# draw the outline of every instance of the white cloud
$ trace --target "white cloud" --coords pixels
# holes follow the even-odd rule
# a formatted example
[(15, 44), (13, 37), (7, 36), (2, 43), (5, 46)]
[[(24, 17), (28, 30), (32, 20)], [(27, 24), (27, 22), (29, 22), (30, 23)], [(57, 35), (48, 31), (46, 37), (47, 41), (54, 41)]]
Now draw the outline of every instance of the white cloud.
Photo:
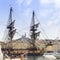
[(47, 26), (57, 25), (59, 22), (59, 20), (50, 20), (47, 22)]
[(52, 20), (48, 21), (47, 26), (51, 26), (54, 22), (55, 21), (50, 21)]
[[(39, 0), (40, 2), (40, 4), (47, 4), (53, 3), (54, 4), (56, 8), (60, 8), (60, 0)], [(47, 5), (47, 6), (48, 6), (49, 5)]]
[(39, 0), (41, 4), (47, 4), (52, 2), (54, 0)]
[(47, 34), (48, 32), (49, 38), (56, 39), (58, 37), (58, 33), (59, 29), (58, 31), (59, 27), (55, 26), (51, 26), (53, 27), (50, 26), (49, 28), (46, 29)]
[(32, 1), (33, 0), (17, 0), (17, 2), (19, 5), (23, 3), (23, 5), (25, 1), (27, 5), (30, 5)]
[(16, 0), (17, 3), (20, 4), (25, 0)]
[(48, 26), (53, 25), (58, 25), (60, 21), (60, 11), (57, 11), (53, 13), (52, 11), (52, 16), (50, 17), (48, 23), (47, 21), (48, 25)]
[(32, 1), (33, 0), (26, 0), (27, 5), (30, 5)]
[[(58, 32), (60, 27), (59, 28), (60, 18), (60, 11), (58, 9), (56, 10), (48, 8), (46, 9), (44, 8), (39, 11), (40, 12), (39, 15), (40, 16), (39, 19), (42, 20), (42, 24), (43, 28), (48, 36), (49, 38), (53, 38), (54, 39), (58, 36)], [(49, 11), (49, 9), (50, 9), (50, 10)], [(40, 17), (41, 17), (41, 18), (40, 19)], [(42, 38), (43, 38), (43, 37), (42, 36)]]
[(60, 0), (54, 0), (55, 6), (55, 7), (59, 8), (60, 6)]
[(45, 17), (50, 16), (48, 15), (54, 11), (51, 9), (43, 9), (41, 10), (40, 10), (38, 14), (43, 17)]
[[(46, 4), (46, 6), (47, 8), (42, 8), (42, 9), (40, 9), (40, 11), (38, 12), (39, 15), (39, 18), (38, 19), (41, 20), (44, 24), (42, 24), (44, 29), (45, 28), (45, 31), (46, 31), (47, 35), (49, 35), (50, 38), (56, 37), (59, 28), (58, 23), (59, 24), (60, 21), (60, 11), (58, 12), (58, 9), (55, 9), (55, 8), (60, 8), (60, 0), (39, 0), (41, 4), (45, 7), (44, 5)], [(31, 9), (29, 8), (23, 11), (22, 16), (24, 16), (24, 18), (21, 18), (23, 19), (26, 20), (27, 17), (28, 17), (28, 21), (30, 17), (27, 16), (32, 16), (30, 15), (31, 14)], [(20, 5), (20, 4), (25, 2), (28, 7), (31, 4), (32, 0), (17, 0)], [(54, 4), (54, 8), (52, 8), (51, 9), (49, 8), (51, 3)], [(43, 18), (45, 21), (43, 21)], [(39, 13), (39, 12), (41, 12)], [(47, 6), (48, 6), (48, 7)], [(26, 18), (25, 17), (26, 17)], [(25, 18), (25, 19), (24, 18)], [(31, 19), (30, 19), (31, 20)], [(57, 27), (58, 26), (58, 27)]]
[[(60, 21), (58, 20), (58, 22), (57, 22), (57, 20), (49, 20), (47, 23), (42, 24), (43, 28), (46, 33), (47, 34), (49, 39), (55, 39), (56, 37), (60, 37), (58, 36), (59, 29), (60, 28), (59, 25), (57, 23)], [(57, 25), (55, 25), (56, 23)], [(42, 31), (43, 32), (43, 31)], [(44, 34), (44, 33), (43, 34)], [(45, 35), (44, 35), (45, 36)], [(43, 37), (42, 37), (43, 38)], [(46, 38), (47, 38), (47, 37)]]
[(31, 11), (31, 9), (30, 8), (26, 8), (28, 9), (24, 10), (22, 14), (27, 17), (30, 15)]

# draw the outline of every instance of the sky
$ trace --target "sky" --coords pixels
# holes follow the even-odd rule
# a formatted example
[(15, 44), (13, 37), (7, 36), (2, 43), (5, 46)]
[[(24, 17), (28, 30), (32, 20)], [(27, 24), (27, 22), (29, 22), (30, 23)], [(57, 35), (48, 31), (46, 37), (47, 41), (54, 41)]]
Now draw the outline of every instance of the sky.
[(6, 30), (7, 21), (8, 21), (10, 7), (14, 8), (13, 9), (13, 20), (15, 20), (15, 28), (16, 28), (18, 33), (15, 34), (14, 38), (19, 38), (26, 33), (27, 37), (29, 37), (30, 33), (29, 29), (30, 29), (31, 22), (32, 18), (32, 13), (34, 9), (35, 13), (35, 14), (38, 20), (36, 21), (40, 22), (41, 25), (39, 26), (38, 30), (42, 32), (41, 33), (39, 37), (40, 38), (44, 39), (42, 38), (47, 39), (47, 38), (52, 39), (57, 39), (55, 38), (60, 37), (60, 0), (0, 0), (0, 40), (3, 40), (5, 30)]

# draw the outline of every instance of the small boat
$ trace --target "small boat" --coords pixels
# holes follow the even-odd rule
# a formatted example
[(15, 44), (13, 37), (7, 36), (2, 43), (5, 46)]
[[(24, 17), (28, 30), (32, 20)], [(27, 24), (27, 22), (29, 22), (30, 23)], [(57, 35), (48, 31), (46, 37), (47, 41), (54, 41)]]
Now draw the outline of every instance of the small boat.
[(56, 59), (60, 59), (60, 52), (56, 52), (55, 55)]
[(54, 59), (55, 60), (56, 58), (54, 54), (55, 53), (49, 52), (45, 53), (44, 53), (43, 57), (47, 59)]

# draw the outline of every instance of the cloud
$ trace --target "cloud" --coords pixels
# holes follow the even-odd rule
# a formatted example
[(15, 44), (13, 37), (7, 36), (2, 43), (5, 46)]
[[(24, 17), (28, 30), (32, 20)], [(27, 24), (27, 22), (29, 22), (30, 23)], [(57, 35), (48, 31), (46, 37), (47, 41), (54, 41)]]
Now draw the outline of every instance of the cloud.
[(33, 0), (26, 0), (27, 5), (30, 5), (32, 1)]
[(56, 8), (60, 8), (60, 0), (54, 0), (55, 6)]
[(51, 0), (40, 0), (41, 5), (42, 4), (46, 4), (51, 3)]
[(59, 20), (50, 20), (47, 22), (47, 26), (57, 25), (59, 22)]
[(25, 0), (16, 0), (17, 3), (20, 4)]
[[(56, 39), (54, 38), (59, 37), (58, 34), (60, 26), (58, 25), (59, 21), (60, 20), (48, 20), (46, 23), (42, 24), (42, 26), (44, 30), (48, 36), (49, 39)], [(47, 38), (42, 30), (41, 33), (42, 31), (44, 35), (46, 39), (47, 39)], [(43, 37), (42, 36), (42, 38), (43, 38)]]
[[(39, 11), (37, 12), (38, 15), (37, 16), (38, 16), (38, 18), (42, 22), (41, 24), (42, 24), (43, 28), (45, 28), (45, 31), (46, 31), (47, 35), (49, 35), (50, 38), (53, 38), (55, 36), (56, 37), (59, 28), (59, 22), (60, 22), (60, 11), (59, 10), (60, 9), (60, 0), (39, 0), (40, 1), (40, 3), (42, 5), (38, 6), (40, 8)], [(28, 19), (28, 21), (30, 22), (29, 20), (31, 20), (31, 19), (29, 19), (31, 16), (30, 14), (32, 14), (32, 12), (31, 12), (32, 10), (31, 7), (28, 8), (25, 8), (26, 6), (29, 6), (31, 4), (32, 0), (17, 0), (18, 1), (18, 4), (22, 4), (23, 5), (23, 9), (22, 10), (23, 13), (21, 14), (21, 18), (20, 19), (26, 21)], [(23, 23), (24, 24), (25, 22)], [(26, 5), (25, 5), (26, 4)], [(32, 6), (32, 5), (31, 5)], [(41, 8), (40, 7), (41, 7)], [(58, 8), (59, 8), (59, 9)], [(24, 18), (23, 18), (24, 17)], [(27, 23), (28, 23), (28, 22)]]
[(50, 15), (53, 11), (53, 9), (46, 8), (48, 9), (42, 8), (44, 9), (39, 10), (39, 14), (38, 12), (39, 16), (46, 17)]
[(32, 0), (17, 0), (17, 3), (20, 5), (26, 3), (27, 5), (27, 6), (31, 4)]
[(26, 10), (23, 10), (22, 15), (26, 17), (28, 17), (31, 13), (31, 8), (27, 8)]
[(45, 5), (45, 3), (48, 7), (49, 4), (54, 4), (55, 8), (60, 8), (60, 0), (39, 0), (40, 2), (40, 4)]
[(55, 11), (57, 12), (52, 12), (52, 16), (48, 18), (50, 19), (48, 20), (47, 24), (48, 26), (52, 25), (50, 26), (54, 25), (58, 25), (60, 21), (60, 11)]
[[(41, 21), (42, 26), (49, 38), (53, 38), (53, 39), (57, 37), (58, 36), (57, 32), (58, 33), (60, 26), (59, 22), (60, 24), (60, 1), (58, 0), (59, 1), (55, 0), (40, 0), (41, 5), (42, 9), (41, 7), (39, 13), (38, 11), (39, 17), (39, 18)], [(53, 7), (52, 8), (52, 6), (53, 6)], [(42, 36), (42, 38), (43, 38), (43, 37)]]

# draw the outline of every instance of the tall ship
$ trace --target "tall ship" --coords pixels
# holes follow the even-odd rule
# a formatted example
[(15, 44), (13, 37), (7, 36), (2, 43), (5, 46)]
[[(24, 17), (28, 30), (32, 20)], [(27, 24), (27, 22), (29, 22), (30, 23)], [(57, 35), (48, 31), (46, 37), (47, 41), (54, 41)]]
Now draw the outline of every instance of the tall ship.
[[(39, 36), (40, 33), (40, 31), (37, 32), (37, 28), (39, 27), (39, 22), (37, 23), (35, 22), (35, 12), (33, 11), (33, 13), (32, 13), (32, 22), (30, 27), (30, 32), (31, 34), (29, 39), (30, 41), (29, 42), (26, 42), (26, 41), (24, 42), (24, 40), (23, 41), (20, 41), (18, 40), (19, 45), (14, 42), (17, 42), (17, 40), (13, 40), (13, 38), (16, 32), (16, 29), (15, 26), (14, 26), (15, 20), (12, 19), (12, 11), (13, 10), (12, 7), (10, 9), (9, 19), (8, 20), (7, 26), (6, 29), (7, 29), (7, 35), (6, 35), (6, 40), (8, 40), (8, 42), (5, 43), (5, 46), (2, 48), (2, 51), (3, 51), (4, 55), (7, 54), (10, 58), (18, 58), (19, 57), (19, 59), (21, 54), (27, 55), (27, 56), (32, 56), (33, 55), (33, 56), (38, 56), (39, 55), (39, 56), (42, 56), (44, 54), (44, 48), (41, 49), (40, 48), (36, 46), (36, 43), (35, 42), (37, 41), (37, 38)], [(18, 48), (18, 46), (20, 47)], [(23, 45), (24, 45), (24, 48)], [(28, 45), (30, 45), (28, 46)], [(15, 46), (16, 45), (16, 46)], [(21, 47), (22, 46), (22, 47)], [(26, 47), (27, 46), (27, 47)], [(23, 48), (22, 47), (23, 47)]]
[[(31, 25), (30, 25), (30, 38), (29, 37), (26, 37), (26, 34), (20, 38), (19, 39), (13, 40), (15, 33), (17, 33), (17, 29), (15, 28), (15, 20), (12, 19), (13, 17), (12, 16), (13, 14), (12, 13), (13, 13), (13, 10), (12, 7), (10, 8), (9, 19), (8, 19), (8, 23), (7, 23), (5, 34), (4, 36), (5, 37), (5, 40), (6, 42), (3, 42), (3, 43), (1, 42), (2, 43), (1, 46), (2, 46), (0, 50), (2, 50), (2, 53), (1, 54), (3, 55), (3, 58), (7, 58), (8, 57), (12, 59), (12, 58), (20, 58), (22, 54), (25, 57), (27, 55), (27, 56), (43, 56), (49, 58), (49, 57), (53, 57), (55, 60), (57, 56), (57, 58), (60, 58), (60, 54), (59, 53), (55, 53), (55, 54), (53, 53), (53, 54), (51, 54), (53, 50), (51, 49), (51, 47), (56, 47), (58, 45), (56, 44), (57, 42), (54, 42), (54, 40), (53, 40), (53, 43), (52, 40), (48, 40), (48, 39), (44, 41), (43, 41), (43, 43), (40, 42), (40, 40), (38, 38), (40, 34), (40, 31), (38, 31), (38, 28), (40, 23), (39, 22), (38, 23), (35, 21), (36, 19), (35, 19), (36, 16), (34, 11), (32, 12), (32, 21), (31, 21)], [(58, 42), (60, 42), (59, 40)], [(46, 50), (46, 49), (48, 49)], [(27, 33), (28, 34), (28, 33)], [(57, 48), (56, 48), (57, 49)], [(56, 52), (56, 51), (55, 51)], [(3, 54), (2, 53), (3, 53)]]

